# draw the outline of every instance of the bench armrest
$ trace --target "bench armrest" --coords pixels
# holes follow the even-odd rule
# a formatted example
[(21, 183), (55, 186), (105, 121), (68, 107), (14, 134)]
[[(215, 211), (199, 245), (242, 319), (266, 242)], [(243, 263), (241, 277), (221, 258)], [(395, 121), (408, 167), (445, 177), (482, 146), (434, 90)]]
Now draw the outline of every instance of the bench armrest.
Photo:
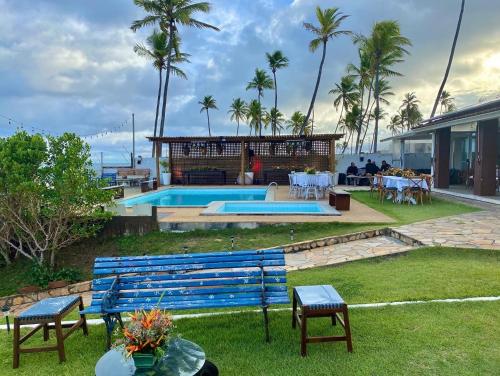
[(109, 309), (113, 308), (118, 298), (118, 291), (119, 291), (117, 287), (119, 279), (119, 278), (120, 277), (116, 276), (112, 283), (112, 284), (109, 289), (103, 295), (101, 306), (101, 309), (102, 313), (106, 313)]

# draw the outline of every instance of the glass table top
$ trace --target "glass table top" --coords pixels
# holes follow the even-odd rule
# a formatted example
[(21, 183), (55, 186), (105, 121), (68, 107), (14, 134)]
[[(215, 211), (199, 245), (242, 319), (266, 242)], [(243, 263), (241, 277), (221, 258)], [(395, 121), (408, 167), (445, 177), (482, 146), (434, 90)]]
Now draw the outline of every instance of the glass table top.
[(95, 370), (96, 376), (130, 376), (134, 375), (151, 376), (193, 376), (202, 368), (205, 362), (205, 354), (202, 348), (196, 344), (187, 340), (180, 338), (174, 338), (169, 341), (167, 350), (162, 360), (156, 363), (152, 370), (143, 371), (136, 370), (132, 357), (126, 357), (123, 347), (118, 347), (109, 351), (100, 358), (96, 365)]

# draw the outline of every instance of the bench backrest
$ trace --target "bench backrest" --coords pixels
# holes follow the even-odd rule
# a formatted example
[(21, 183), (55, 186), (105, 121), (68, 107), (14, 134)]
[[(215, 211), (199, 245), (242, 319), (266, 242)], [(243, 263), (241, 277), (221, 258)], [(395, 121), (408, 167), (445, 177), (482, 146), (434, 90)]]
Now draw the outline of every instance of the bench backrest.
[[(118, 257), (97, 258), (94, 267), (93, 296), (92, 305), (103, 305), (110, 312), (121, 312), (153, 308), (156, 304), (165, 309), (181, 309), (249, 306), (288, 303), (284, 254), (280, 248), (275, 250), (255, 250), (228, 252), (196, 253), (158, 256)], [(106, 291), (111, 290), (115, 293), (103, 300)]]
[(135, 176), (140, 176), (149, 177), (150, 173), (150, 169), (144, 168), (119, 168), (118, 167), (117, 172), (120, 177)]

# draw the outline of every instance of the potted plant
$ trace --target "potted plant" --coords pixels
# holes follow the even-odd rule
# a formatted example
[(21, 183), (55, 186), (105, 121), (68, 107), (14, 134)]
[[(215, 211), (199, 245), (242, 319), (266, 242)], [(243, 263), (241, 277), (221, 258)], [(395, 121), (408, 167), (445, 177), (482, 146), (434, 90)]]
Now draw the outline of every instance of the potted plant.
[(170, 314), (157, 308), (147, 311), (144, 310), (135, 312), (135, 314), (130, 315), (131, 320), (126, 325), (123, 331), (124, 338), (116, 342), (114, 346), (122, 345), (127, 356), (132, 357), (135, 365), (137, 369), (151, 369), (157, 361), (158, 361), (164, 356), (168, 340), (172, 333), (174, 327), (172, 318)]
[(171, 181), (171, 173), (169, 170), (169, 164), (167, 160), (164, 160), (160, 162), (161, 168), (162, 166), (161, 181), (163, 185), (170, 185)]

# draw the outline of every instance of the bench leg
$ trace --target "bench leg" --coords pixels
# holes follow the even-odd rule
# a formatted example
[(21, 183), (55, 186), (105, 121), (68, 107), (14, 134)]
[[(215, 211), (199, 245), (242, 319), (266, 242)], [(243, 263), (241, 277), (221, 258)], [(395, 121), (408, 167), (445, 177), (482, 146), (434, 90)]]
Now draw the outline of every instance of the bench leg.
[(343, 312), (344, 323), (344, 327), (346, 338), (347, 348), (348, 352), (352, 352), (353, 350), (351, 333), (349, 319), (348, 314), (348, 310), (347, 305), (344, 305)]
[(124, 325), (122, 320), (121, 313), (117, 313), (116, 316), (118, 322), (122, 330), (124, 327)]
[(107, 314), (102, 316), (104, 323), (105, 321), (106, 337), (106, 351), (110, 349), (111, 345), (111, 336), (115, 325), (115, 321), (112, 315), (111, 314)]
[(302, 312), (300, 329), (301, 327), (301, 356), (305, 357), (307, 354), (307, 314), (303, 308)]
[[(82, 321), (81, 327), (82, 327), (83, 334), (86, 336), (88, 336), (88, 329), (87, 325), (86, 318), (85, 314), (80, 314), (80, 317)], [(80, 311), (84, 310), (84, 307), (83, 300), (80, 296), (79, 309)]]
[(20, 343), (19, 345), (20, 337), (20, 326), (18, 321), (16, 317), (14, 320), (14, 329), (13, 350), (13, 368), (15, 369), (19, 367), (19, 355), (20, 357), (19, 351)]
[(296, 327), (297, 321), (296, 317), (297, 309), (297, 300), (294, 291), (292, 301), (292, 328), (295, 329)]
[(43, 327), (43, 339), (44, 341), (48, 341), (49, 339), (49, 328), (48, 324), (45, 324)]
[(268, 308), (269, 307), (263, 307), (263, 311), (265, 330), (265, 334), (266, 342), (270, 343), (269, 327)]
[(61, 318), (62, 317), (58, 316), (55, 321), (55, 329), (57, 341), (57, 349), (59, 356), (59, 362), (63, 362), (67, 359), (65, 359), (64, 338), (62, 328)]

